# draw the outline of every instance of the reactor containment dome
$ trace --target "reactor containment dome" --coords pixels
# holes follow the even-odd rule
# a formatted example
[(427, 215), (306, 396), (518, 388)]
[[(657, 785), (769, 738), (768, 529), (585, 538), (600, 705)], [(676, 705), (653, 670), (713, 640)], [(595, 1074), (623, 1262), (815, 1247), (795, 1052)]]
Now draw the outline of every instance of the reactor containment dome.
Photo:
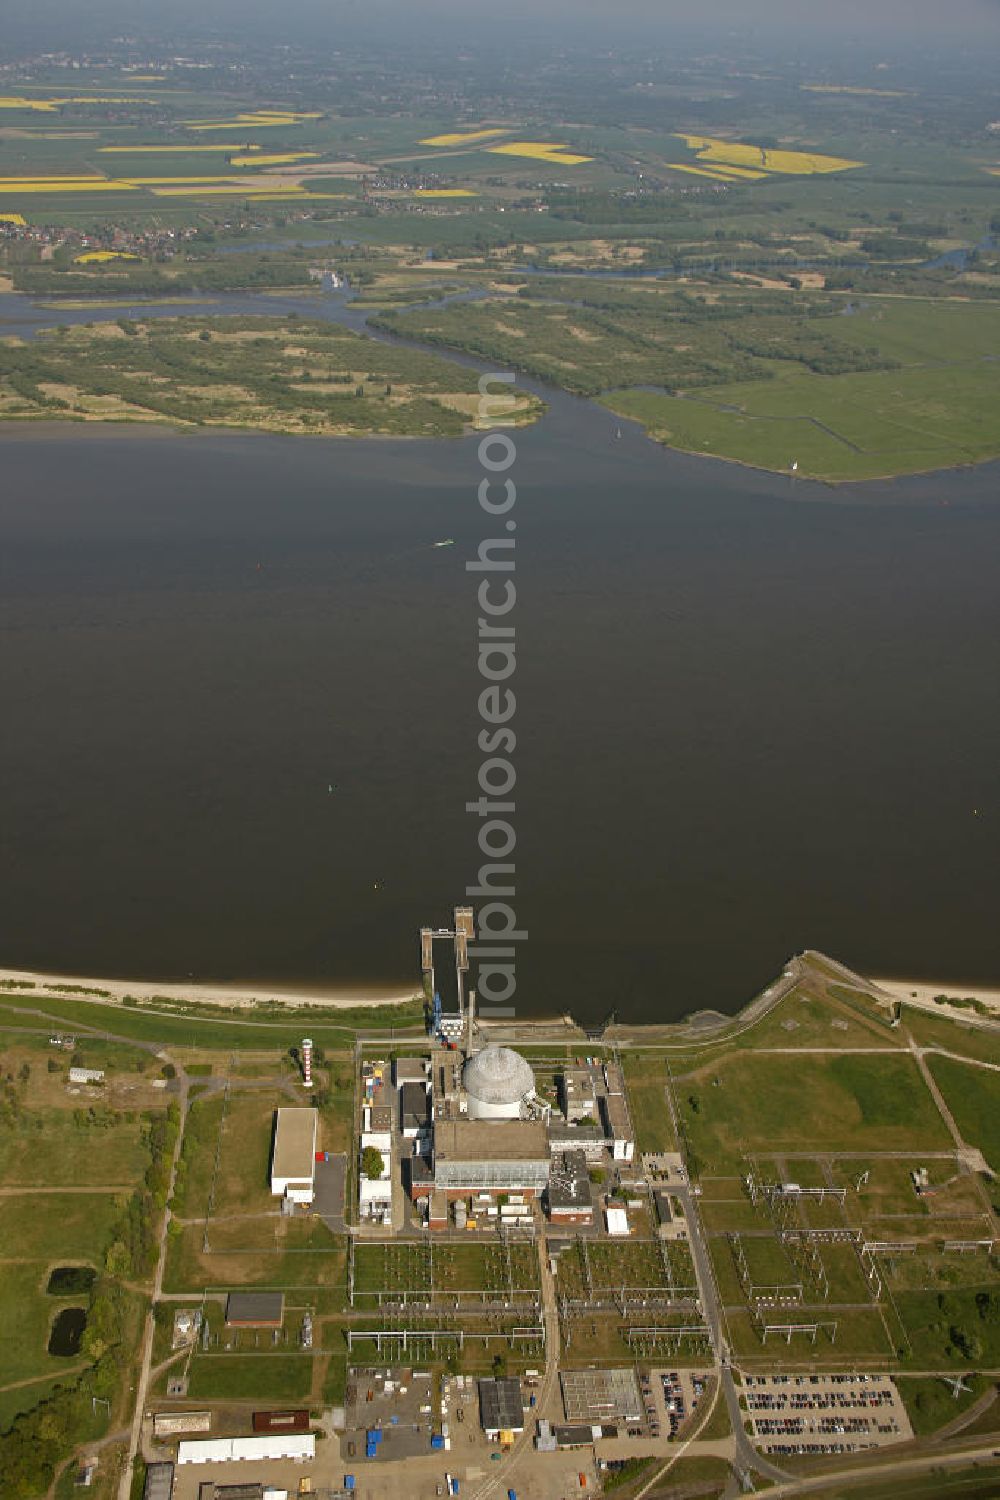
[(518, 1119), (525, 1112), (524, 1108), (535, 1096), (534, 1077), (530, 1065), (522, 1055), (512, 1049), (501, 1046), (488, 1046), (469, 1058), (464, 1067), (462, 1081), (468, 1100), (468, 1114), (471, 1119)]

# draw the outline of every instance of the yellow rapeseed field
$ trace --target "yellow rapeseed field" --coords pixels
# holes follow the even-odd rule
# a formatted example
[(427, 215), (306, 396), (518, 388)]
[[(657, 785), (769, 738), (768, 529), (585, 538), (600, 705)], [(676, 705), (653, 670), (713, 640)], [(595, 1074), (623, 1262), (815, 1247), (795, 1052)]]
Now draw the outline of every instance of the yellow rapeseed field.
[(184, 121), (187, 128), (197, 131), (204, 131), (221, 129), (232, 130), (247, 126), (254, 128), (265, 128), (275, 126), (288, 126), (308, 120), (320, 118), (320, 112), (306, 112), (261, 110), (250, 112), (241, 112), (235, 118), (226, 121), (194, 120)]
[(471, 190), (462, 188), (435, 189), (425, 188), (414, 189), (416, 196), (431, 198), (453, 198), (474, 197), (478, 195)]
[(230, 176), (212, 175), (203, 176), (176, 176), (130, 177), (118, 180), (131, 186), (192, 185), (230, 183), (235, 180)]
[(580, 164), (594, 159), (588, 156), (566, 152), (564, 143), (516, 141), (486, 148), (493, 154), (501, 154), (522, 157), (565, 165)]
[(0, 195), (54, 193), (126, 192), (135, 190), (132, 182), (93, 178), (61, 179), (0, 179)]
[(670, 169), (705, 178), (718, 182), (725, 182), (730, 183), (739, 180), (723, 169), (696, 166), (688, 164), (682, 164), (670, 163)]
[(278, 190), (270, 192), (245, 192), (246, 200), (251, 202), (302, 200), (331, 200), (349, 198), (351, 194), (341, 194), (329, 192), (314, 192), (301, 188), (290, 188), (286, 190)]
[(678, 138), (684, 141), (688, 148), (696, 152), (699, 162), (724, 167), (746, 167), (790, 175), (810, 175), (838, 172), (861, 167), (865, 163), (809, 152), (775, 150), (703, 136), (680, 134)]
[(25, 227), (27, 222), (21, 214), (17, 213), (0, 213), (0, 223), (10, 224), (19, 227)]
[(38, 112), (53, 112), (64, 104), (133, 103), (155, 103), (155, 100), (132, 95), (121, 96), (73, 96), (42, 98), (29, 98), (21, 96), (0, 96), (0, 109), (23, 109)]
[(134, 253), (122, 251), (98, 250), (85, 252), (74, 257), (74, 264), (104, 263), (116, 260), (137, 261), (141, 258)]
[(317, 157), (319, 153), (308, 151), (285, 153), (257, 156), (235, 156), (231, 158), (230, 164), (234, 166), (267, 166), (294, 163), (303, 160)]
[(155, 154), (183, 154), (203, 153), (220, 154), (233, 151), (246, 153), (261, 151), (261, 145), (241, 143), (214, 143), (210, 145), (193, 144), (134, 146), (106, 146), (98, 148), (100, 154), (132, 154), (141, 156)]
[(217, 181), (213, 186), (200, 186), (193, 184), (169, 185), (151, 187), (150, 191), (157, 197), (187, 196), (215, 196), (236, 195), (245, 198), (248, 188), (242, 183), (234, 183), (231, 178)]
[(457, 146), (474, 143), (501, 135), (506, 132), (502, 129), (493, 128), (474, 131), (448, 133), (420, 140), (419, 144), (437, 147)]

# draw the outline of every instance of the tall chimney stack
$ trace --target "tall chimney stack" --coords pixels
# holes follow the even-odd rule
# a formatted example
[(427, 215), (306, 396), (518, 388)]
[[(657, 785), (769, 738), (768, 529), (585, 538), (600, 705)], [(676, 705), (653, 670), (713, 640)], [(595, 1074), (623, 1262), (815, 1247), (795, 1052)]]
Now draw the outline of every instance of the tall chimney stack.
[(306, 1088), (312, 1088), (312, 1058), (313, 1044), (311, 1038), (304, 1038), (301, 1045), (303, 1073), (303, 1083)]

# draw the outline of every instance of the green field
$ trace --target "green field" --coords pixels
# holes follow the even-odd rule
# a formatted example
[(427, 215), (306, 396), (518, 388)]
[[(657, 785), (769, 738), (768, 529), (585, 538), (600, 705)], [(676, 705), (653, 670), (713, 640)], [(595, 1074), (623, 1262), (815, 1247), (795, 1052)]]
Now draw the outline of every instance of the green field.
[(937, 1047), (982, 1061), (1000, 1063), (1000, 1029), (968, 1025), (957, 1019), (916, 1009), (903, 1003), (901, 1022), (919, 1045)]
[(678, 1150), (666, 1100), (667, 1064), (663, 1057), (651, 1052), (635, 1053), (625, 1052), (620, 1058), (628, 1092), (630, 1112), (636, 1134), (636, 1146), (639, 1153), (655, 1153)]
[[(909, 1500), (996, 1500), (999, 1481), (995, 1464), (986, 1463), (960, 1468), (929, 1467), (927, 1472), (852, 1484), (848, 1492), (852, 1500), (898, 1500), (902, 1493)], [(844, 1500), (845, 1489), (834, 1482), (830, 1487), (811, 1491), (812, 1500)], [(905, 1482), (905, 1491), (900, 1487)]]
[(296, 1220), (273, 1219), (274, 1237), (262, 1243), (252, 1227), (253, 1221), (236, 1221), (227, 1225), (212, 1225), (209, 1251), (204, 1251), (204, 1225), (199, 1223), (186, 1226), (180, 1233), (170, 1235), (163, 1290), (199, 1295), (205, 1287), (322, 1288), (334, 1294), (338, 1306), (343, 1300), (346, 1251), (320, 1220), (304, 1218)]
[(386, 313), (377, 321), (401, 332), (498, 360), (581, 394), (598, 395), (620, 416), (640, 421), (657, 439), (674, 446), (783, 472), (797, 462), (799, 476), (835, 480), (861, 479), (984, 460), (1000, 452), (993, 414), (1000, 399), (1000, 306), (989, 302), (892, 298), (867, 298), (859, 308), (837, 296), (769, 291), (713, 291), (711, 297), (664, 284), (588, 283), (568, 277), (530, 284), (521, 295), (461, 306)]
[(823, 1303), (812, 1306), (778, 1307), (767, 1310), (767, 1320), (773, 1324), (836, 1322), (836, 1339), (833, 1343), (825, 1330), (820, 1330), (815, 1345), (808, 1334), (795, 1334), (789, 1345), (783, 1335), (770, 1336), (765, 1343), (754, 1326), (749, 1310), (742, 1308), (727, 1308), (726, 1318), (734, 1348), (744, 1358), (778, 1364), (779, 1369), (789, 1362), (811, 1361), (842, 1364), (853, 1357), (866, 1361), (887, 1359), (893, 1352), (888, 1333), (878, 1308), (842, 1308)]
[(139, 1123), (118, 1123), (106, 1129), (80, 1129), (66, 1109), (35, 1112), (18, 1130), (0, 1132), (0, 1182), (7, 1187), (44, 1185), (48, 1187), (93, 1186), (130, 1187), (142, 1172), (148, 1159)]
[[(81, 1355), (68, 1358), (55, 1357), (46, 1352), (50, 1323), (62, 1307), (86, 1302), (86, 1297), (58, 1299), (45, 1294), (49, 1269), (43, 1261), (38, 1260), (26, 1263), (0, 1262), (0, 1386), (82, 1368), (87, 1362)], [(34, 1398), (31, 1390), (21, 1394), (31, 1404)]]
[(618, 415), (641, 422), (654, 438), (670, 446), (778, 471), (797, 463), (800, 477), (835, 481), (871, 479), (985, 461), (1000, 452), (993, 416), (1000, 398), (1000, 375), (992, 364), (972, 363), (942, 368), (820, 378), (796, 373), (767, 385), (721, 385), (695, 400), (643, 392), (620, 393), (606, 399)]
[(247, 1399), (275, 1401), (307, 1398), (311, 1390), (313, 1358), (310, 1354), (293, 1355), (277, 1354), (247, 1355), (206, 1354), (198, 1353), (191, 1362), (188, 1395), (193, 1399)]
[[(376, 1028), (417, 1023), (423, 1014), (422, 1002), (392, 1008), (350, 1011), (338, 1025), (325, 1017), (288, 1010), (282, 1017), (247, 1022), (238, 1018), (208, 1017), (196, 1012), (175, 1014), (159, 1009), (128, 1008), (43, 994), (27, 994), (0, 999), (0, 1018), (7, 1027), (37, 1028), (40, 1023), (69, 1023), (82, 1030), (111, 1031), (121, 1037), (160, 1044), (206, 1048), (272, 1048), (291, 1044), (301, 1036), (303, 1021), (308, 1020), (313, 1040), (319, 1045), (342, 1046), (352, 1040), (356, 1026)], [(80, 1045), (89, 1047), (91, 1038), (83, 1036)]]
[(967, 1390), (957, 1393), (939, 1377), (901, 1377), (896, 1383), (905, 1403), (916, 1436), (927, 1436), (955, 1420), (984, 1395), (991, 1385), (985, 1377), (973, 1375), (966, 1380)]
[(995, 1173), (1000, 1173), (1000, 1073), (960, 1062), (944, 1056), (931, 1056), (928, 1061), (931, 1072), (942, 1093), (963, 1138), (970, 1145), (979, 1147)]
[(983, 1279), (979, 1287), (954, 1287), (939, 1292), (923, 1291), (898, 1291), (894, 1293), (894, 1302), (910, 1344), (907, 1362), (916, 1369), (955, 1369), (995, 1368), (1000, 1362), (1000, 1319), (996, 1287)]
[(186, 1119), (172, 1210), (180, 1218), (198, 1218), (208, 1215), (210, 1195), (215, 1174), (216, 1149), (225, 1101), (221, 1094), (210, 1097), (195, 1099), (190, 1105)]
[(16, 1247), (18, 1259), (47, 1260), (62, 1256), (70, 1261), (87, 1261), (100, 1264), (109, 1241), (111, 1229), (120, 1212), (120, 1201), (114, 1194), (94, 1191), (77, 1194), (34, 1195), (29, 1192), (0, 1199), (0, 1243), (9, 1251)]
[(806, 1140), (814, 1153), (863, 1151), (866, 1146), (883, 1150), (947, 1149), (952, 1141), (912, 1058), (905, 1056), (846, 1054), (832, 1057), (806, 1054), (795, 1056), (742, 1052), (723, 1057), (675, 1080), (675, 1093), (691, 1149), (703, 1172), (739, 1171), (744, 1152), (799, 1151)]

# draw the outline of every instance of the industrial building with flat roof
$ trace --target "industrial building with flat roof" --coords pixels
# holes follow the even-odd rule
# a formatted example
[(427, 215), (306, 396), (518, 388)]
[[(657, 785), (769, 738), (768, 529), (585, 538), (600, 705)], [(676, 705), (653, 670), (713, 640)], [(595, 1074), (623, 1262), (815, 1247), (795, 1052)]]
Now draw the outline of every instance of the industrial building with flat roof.
[(227, 1326), (241, 1327), (280, 1327), (283, 1319), (283, 1292), (231, 1292), (227, 1298), (225, 1320)]
[(409, 1081), (402, 1084), (399, 1090), (400, 1128), (404, 1137), (410, 1139), (416, 1138), (430, 1129), (431, 1107), (430, 1096), (423, 1081)]
[(178, 1447), (177, 1460), (178, 1465), (240, 1461), (290, 1460), (304, 1463), (315, 1458), (315, 1437), (311, 1434), (284, 1434), (278, 1435), (181, 1441)]
[(587, 1159), (581, 1150), (573, 1150), (555, 1158), (552, 1162), (547, 1191), (547, 1204), (549, 1215), (553, 1223), (593, 1223), (593, 1202)]
[(162, 1411), (155, 1414), (153, 1420), (153, 1435), (158, 1439), (167, 1438), (189, 1434), (211, 1432), (211, 1411)]
[(617, 1421), (625, 1423), (635, 1423), (642, 1420), (643, 1406), (635, 1371), (629, 1367), (617, 1369), (562, 1371), (560, 1377), (566, 1420), (571, 1424)]
[(592, 1124), (597, 1122), (597, 1105), (593, 1080), (590, 1068), (565, 1068), (561, 1078), (560, 1094), (565, 1117), (568, 1122), (575, 1123), (580, 1120), (589, 1118)]
[(155, 1462), (147, 1464), (143, 1492), (143, 1500), (171, 1500), (174, 1482), (174, 1465), (170, 1462)]
[(635, 1144), (633, 1128), (624, 1094), (609, 1094), (601, 1098), (601, 1107), (608, 1136), (612, 1143), (612, 1158), (617, 1161), (631, 1162), (634, 1158)]
[[(451, 1195), (477, 1191), (520, 1191), (530, 1195), (540, 1194), (548, 1183), (550, 1168), (550, 1159), (546, 1126), (540, 1121), (472, 1121), (459, 1119), (437, 1121), (434, 1132), (433, 1186)], [(414, 1179), (414, 1191), (428, 1190)]]
[(218, 1483), (210, 1480), (199, 1483), (198, 1500), (264, 1500), (265, 1495), (275, 1495), (277, 1492), (287, 1496), (287, 1491), (276, 1492), (271, 1486), (265, 1486), (263, 1481), (239, 1483)]
[(514, 1435), (521, 1433), (524, 1428), (524, 1410), (520, 1381), (514, 1377), (479, 1379), (480, 1418), (482, 1427), (487, 1437), (494, 1441), (502, 1440), (507, 1434)]
[(276, 1112), (270, 1178), (272, 1195), (285, 1197), (294, 1203), (311, 1204), (314, 1198), (317, 1130), (317, 1113), (312, 1107), (278, 1108)]
[(252, 1426), (255, 1433), (279, 1433), (286, 1432), (302, 1433), (310, 1431), (310, 1418), (308, 1409), (293, 1409), (276, 1411), (254, 1411), (252, 1418)]
[(429, 1063), (427, 1059), (422, 1057), (398, 1057), (394, 1064), (394, 1071), (395, 1081), (398, 1087), (408, 1082), (424, 1082), (429, 1076)]

